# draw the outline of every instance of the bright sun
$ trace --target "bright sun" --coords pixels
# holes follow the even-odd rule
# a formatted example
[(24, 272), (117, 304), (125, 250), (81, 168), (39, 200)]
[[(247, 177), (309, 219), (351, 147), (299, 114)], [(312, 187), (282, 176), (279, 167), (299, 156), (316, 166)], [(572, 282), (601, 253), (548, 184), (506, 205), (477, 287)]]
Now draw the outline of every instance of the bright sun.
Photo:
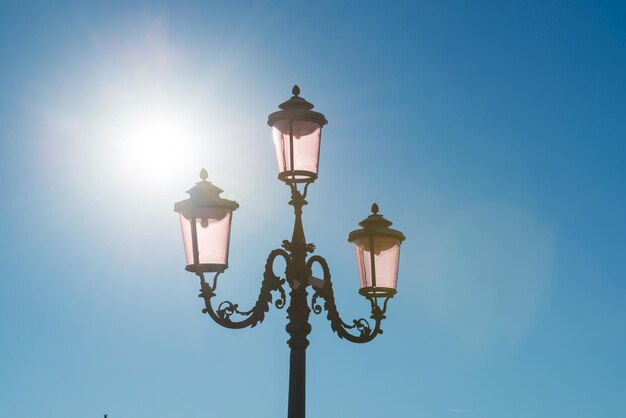
[(127, 148), (125, 152), (128, 160), (138, 173), (149, 173), (150, 177), (160, 172), (169, 173), (177, 168), (181, 167), (184, 162), (184, 153), (189, 151), (186, 139), (189, 135), (189, 129), (181, 118), (175, 116), (174, 112), (156, 111), (148, 111), (143, 114), (135, 115), (125, 129), (124, 140)]
[(95, 101), (99, 106), (90, 119), (92, 130), (97, 137), (98, 159), (115, 184), (131, 187), (160, 188), (166, 183), (173, 184), (175, 178), (185, 172), (201, 139), (208, 136), (206, 117), (208, 103), (195, 71), (185, 63), (186, 50), (170, 42), (166, 28), (157, 24), (141, 29), (134, 41), (122, 40), (119, 44), (106, 45), (108, 59), (97, 69), (99, 75), (94, 85)]
[(143, 99), (131, 106), (127, 104), (123, 112), (116, 112), (116, 117), (111, 120), (111, 129), (108, 136), (112, 146), (107, 160), (126, 181), (135, 185), (160, 187), (184, 171), (192, 153), (196, 148), (202, 131), (194, 114), (187, 109), (176, 105), (174, 100), (162, 98), (157, 102)]

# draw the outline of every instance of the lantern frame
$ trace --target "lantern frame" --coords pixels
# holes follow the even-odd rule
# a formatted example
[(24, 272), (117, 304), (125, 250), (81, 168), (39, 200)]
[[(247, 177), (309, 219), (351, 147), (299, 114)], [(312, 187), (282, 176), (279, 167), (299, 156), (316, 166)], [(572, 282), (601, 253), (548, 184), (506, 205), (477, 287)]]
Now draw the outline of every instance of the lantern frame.
[[(271, 113), (268, 117), (268, 125), (274, 129), (280, 129), (274, 126), (279, 122), (286, 121), (289, 125), (289, 162), (285, 168), (290, 167), (290, 171), (286, 169), (278, 174), (278, 179), (288, 184), (305, 183), (313, 183), (317, 178), (319, 173), (306, 170), (294, 169), (295, 158), (294, 153), (293, 122), (298, 121), (311, 122), (319, 125), (319, 139), (317, 161), (319, 166), (319, 154), (321, 146), (321, 141), (322, 129), (328, 122), (324, 115), (319, 112), (313, 111), (314, 105), (303, 98), (299, 97), (300, 88), (295, 84), (292, 91), (293, 96), (288, 100), (278, 105), (281, 110)], [(277, 156), (279, 151), (277, 149)]]
[[(219, 197), (223, 190), (207, 181), (208, 175), (207, 171), (203, 168), (200, 173), (200, 179), (202, 180), (186, 192), (191, 196), (189, 198), (176, 203), (173, 210), (189, 221), (191, 230), (192, 258), (194, 263), (186, 265), (185, 270), (192, 272), (224, 272), (228, 267), (228, 258), (231, 228), (232, 224), (232, 213), (240, 206), (237, 202)], [(230, 217), (228, 227), (225, 252), (226, 254), (226, 263), (200, 263), (200, 248), (202, 245), (198, 241), (197, 222), (199, 209), (225, 209)]]
[[(348, 241), (356, 246), (355, 241), (362, 238), (367, 238), (369, 243), (371, 286), (367, 286), (359, 288), (359, 294), (368, 298), (393, 297), (397, 292), (396, 288), (376, 286), (376, 258), (374, 250), (374, 240), (377, 238), (390, 238), (398, 241), (397, 246), (400, 247), (402, 243), (406, 238), (402, 232), (398, 230), (389, 228), (393, 223), (386, 219), (381, 215), (378, 214), (379, 210), (378, 204), (374, 203), (371, 208), (372, 214), (358, 224), (362, 227), (361, 228), (350, 232), (348, 237)], [(397, 283), (398, 268), (396, 268), (394, 281)], [(367, 284), (367, 279), (363, 281)]]

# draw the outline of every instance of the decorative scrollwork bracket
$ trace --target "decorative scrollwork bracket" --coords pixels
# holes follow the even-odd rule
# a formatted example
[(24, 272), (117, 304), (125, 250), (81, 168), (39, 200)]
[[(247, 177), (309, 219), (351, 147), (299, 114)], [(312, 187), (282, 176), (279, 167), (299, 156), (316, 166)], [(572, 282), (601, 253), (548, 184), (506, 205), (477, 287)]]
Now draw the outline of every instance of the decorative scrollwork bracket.
[[(269, 306), (273, 299), (272, 294), (273, 291), (278, 291), (280, 296), (274, 303), (276, 308), (281, 309), (286, 305), (286, 293), (283, 287), (286, 280), (276, 275), (273, 270), (273, 265), (277, 257), (282, 256), (289, 267), (290, 257), (286, 250), (276, 249), (270, 253), (266, 262), (262, 285), (258, 299), (253, 308), (246, 311), (239, 310), (239, 305), (228, 301), (220, 302), (216, 310), (213, 306), (212, 300), (216, 295), (217, 282), (221, 272), (217, 272), (214, 276), (212, 286), (207, 283), (202, 272), (197, 273), (200, 279), (201, 287), (199, 297), (204, 298), (205, 306), (202, 313), (208, 313), (215, 322), (222, 326), (233, 329), (239, 329), (249, 327), (254, 327), (264, 319), (265, 313), (269, 311)], [(238, 321), (230, 319), (234, 314), (245, 318)]]
[[(388, 300), (393, 296), (385, 297), (382, 309), (378, 303), (377, 298), (373, 297), (367, 297), (371, 305), (371, 314), (370, 318), (375, 321), (373, 329), (367, 319), (361, 318), (353, 320), (351, 324), (346, 323), (340, 316), (337, 309), (332, 284), (330, 272), (327, 263), (323, 257), (317, 255), (310, 257), (307, 263), (307, 269), (312, 278), (312, 267), (316, 263), (322, 268), (323, 274), (323, 285), (314, 287), (315, 291), (312, 297), (311, 304), (311, 308), (315, 314), (320, 314), (324, 308), (328, 313), (327, 318), (331, 324), (331, 328), (339, 337), (355, 343), (365, 343), (374, 339), (378, 334), (382, 334), (381, 323), (384, 318)], [(317, 302), (320, 297), (324, 300), (323, 309)], [(350, 333), (351, 329), (358, 331), (358, 336)]]

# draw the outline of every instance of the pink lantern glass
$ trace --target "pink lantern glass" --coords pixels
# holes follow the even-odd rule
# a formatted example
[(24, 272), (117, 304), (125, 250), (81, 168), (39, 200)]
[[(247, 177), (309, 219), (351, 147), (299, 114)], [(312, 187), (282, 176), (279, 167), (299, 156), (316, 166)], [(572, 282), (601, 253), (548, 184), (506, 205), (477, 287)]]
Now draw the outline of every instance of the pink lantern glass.
[[(361, 288), (379, 287), (391, 289), (396, 289), (400, 250), (400, 240), (386, 237), (366, 237), (357, 239), (353, 242), (354, 246)], [(371, 251), (372, 243), (374, 251)]]
[(232, 212), (227, 209), (221, 208), (197, 208), (195, 218), (189, 213), (180, 212), (180, 219), (187, 265), (191, 265), (195, 264), (194, 257), (194, 226), (193, 222), (195, 221), (195, 230), (198, 252), (198, 259), (197, 264), (207, 264), (228, 265), (228, 258)]
[[(279, 172), (288, 175), (290, 171), (296, 180), (302, 180), (312, 176), (317, 176), (318, 168), (321, 134), (321, 126), (315, 122), (295, 120), (293, 121), (282, 120), (275, 123), (272, 127)], [(293, 130), (289, 129), (291, 123)]]

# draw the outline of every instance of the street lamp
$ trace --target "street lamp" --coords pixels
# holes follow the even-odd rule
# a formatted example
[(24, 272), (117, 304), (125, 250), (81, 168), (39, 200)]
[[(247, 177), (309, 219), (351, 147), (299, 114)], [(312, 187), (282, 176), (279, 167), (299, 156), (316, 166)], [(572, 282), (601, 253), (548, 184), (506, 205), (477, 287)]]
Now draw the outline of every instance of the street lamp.
[[(324, 258), (318, 255), (306, 256), (314, 251), (315, 245), (306, 242), (302, 221), (302, 207), (307, 204), (306, 198), (309, 185), (317, 178), (322, 127), (328, 122), (323, 114), (313, 111), (313, 104), (300, 97), (299, 86), (294, 86), (291, 98), (279, 106), (280, 110), (269, 115), (268, 123), (272, 128), (278, 164), (278, 178), (290, 187), (291, 195), (290, 205), (294, 207), (295, 219), (291, 241), (283, 240), (282, 248), (271, 251), (266, 262), (260, 294), (256, 303), (250, 310), (240, 310), (239, 305), (229, 301), (213, 304), (219, 276), (227, 269), (232, 215), (239, 205), (235, 202), (220, 197), (222, 190), (207, 181), (207, 172), (203, 169), (200, 174), (201, 181), (188, 191), (189, 198), (175, 204), (175, 211), (179, 212), (187, 264), (185, 268), (199, 277), (201, 285), (200, 295), (205, 301), (203, 312), (209, 314), (214, 321), (225, 327), (235, 329), (255, 326), (262, 321), (273, 299), (272, 292), (279, 292), (274, 304), (279, 310), (287, 305), (285, 282), (289, 287), (288, 323), (286, 329), (290, 337), (287, 342), (290, 348), (290, 367), (288, 418), (305, 418), (305, 382), (307, 337), (311, 330), (309, 315), (311, 311), (318, 315), (325, 309), (332, 329), (340, 337), (356, 343), (367, 343), (382, 333), (381, 323), (385, 316), (388, 300), (396, 294), (396, 288), (400, 247), (405, 238), (402, 232), (390, 228), (392, 223), (379, 214), (378, 205), (372, 204), (372, 214), (358, 224), (362, 227), (350, 233), (348, 239), (354, 246), (360, 283), (359, 293), (370, 302), (373, 327), (365, 317), (348, 322), (341, 319), (336, 307), (329, 268)], [(274, 261), (281, 256), (286, 264), (284, 279), (273, 272)], [(324, 274), (322, 279), (313, 277), (312, 270), (314, 265), (318, 265)], [(307, 289), (310, 285), (313, 292), (309, 303)], [(207, 273), (213, 273), (212, 281), (206, 279)], [(320, 298), (324, 300), (323, 306), (317, 302)]]

